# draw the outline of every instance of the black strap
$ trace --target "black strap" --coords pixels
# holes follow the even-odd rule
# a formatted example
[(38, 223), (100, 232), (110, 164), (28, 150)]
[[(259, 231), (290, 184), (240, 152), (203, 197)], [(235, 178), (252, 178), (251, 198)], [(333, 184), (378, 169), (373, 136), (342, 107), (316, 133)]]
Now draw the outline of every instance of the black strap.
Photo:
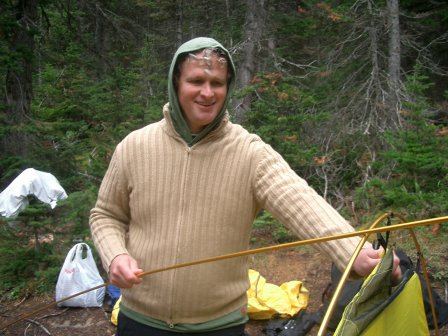
[[(381, 232), (377, 233), (377, 239), (374, 241), (373, 241), (372, 245), (374, 249), (378, 250), (380, 246), (383, 247), (384, 250), (386, 250), (388, 245), (389, 239), (389, 231), (386, 231), (385, 233), (385, 237), (380, 233)], [(389, 226), (391, 223), (391, 219), (393, 216), (393, 214), (391, 214), (387, 219), (386, 226)]]

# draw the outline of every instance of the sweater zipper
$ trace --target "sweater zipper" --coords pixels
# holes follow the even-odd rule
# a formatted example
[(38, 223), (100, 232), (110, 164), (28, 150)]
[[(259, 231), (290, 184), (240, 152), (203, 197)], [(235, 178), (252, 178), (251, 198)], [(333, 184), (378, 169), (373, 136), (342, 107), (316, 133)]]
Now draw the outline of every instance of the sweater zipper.
[[(180, 240), (180, 232), (185, 211), (185, 198), (186, 180), (187, 180), (190, 163), (190, 156), (193, 146), (191, 147), (187, 145), (186, 150), (185, 164), (182, 172), (181, 195), (181, 199), (180, 201), (182, 205), (181, 209), (181, 213), (179, 215), (177, 225), (177, 246), (175, 246), (176, 250), (176, 258), (175, 263), (178, 263), (179, 250)], [(173, 329), (175, 325), (173, 322), (175, 306), (173, 305), (176, 294), (177, 289), (174, 285), (171, 291), (171, 307), (170, 320), (168, 324), (169, 328)], [(173, 270), (174, 274), (173, 275), (173, 280), (174, 284), (177, 276), (177, 271)]]

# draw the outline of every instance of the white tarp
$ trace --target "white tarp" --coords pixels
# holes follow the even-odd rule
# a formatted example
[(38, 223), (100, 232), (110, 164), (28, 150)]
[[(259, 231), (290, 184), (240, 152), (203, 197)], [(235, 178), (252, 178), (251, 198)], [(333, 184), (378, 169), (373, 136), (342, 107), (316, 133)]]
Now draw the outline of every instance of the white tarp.
[(15, 217), (28, 206), (28, 195), (33, 195), (41, 201), (50, 205), (53, 210), (56, 206), (58, 200), (62, 200), (67, 198), (67, 194), (58, 181), (52, 174), (36, 170), (32, 168), (28, 168), (21, 173), (0, 195), (0, 215), (4, 217), (11, 218)]

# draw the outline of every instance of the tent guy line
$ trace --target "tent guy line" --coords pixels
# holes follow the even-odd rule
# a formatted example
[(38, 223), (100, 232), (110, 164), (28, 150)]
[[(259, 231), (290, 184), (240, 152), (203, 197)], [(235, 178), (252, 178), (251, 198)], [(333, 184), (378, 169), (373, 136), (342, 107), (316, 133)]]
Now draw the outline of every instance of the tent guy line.
[[(315, 238), (270, 246), (227, 254), (174, 265), (143, 272), (138, 275), (140, 278), (153, 274), (165, 271), (207, 263), (227, 259), (256, 254), (282, 249), (302, 246), (304, 245), (320, 243), (328, 241), (347, 238), (357, 236), (369, 235), (384, 232), (411, 229), (416, 227), (447, 223), (448, 221), (448, 216), (440, 217), (402, 223), (356, 231), (329, 236)], [(24, 314), (0, 327), (1, 331), (11, 326), (40, 312), (53, 307), (61, 303), (94, 290), (110, 285), (109, 281), (99, 285), (72, 295), (44, 306), (29, 313)], [(393, 218), (393, 213), (388, 214)]]

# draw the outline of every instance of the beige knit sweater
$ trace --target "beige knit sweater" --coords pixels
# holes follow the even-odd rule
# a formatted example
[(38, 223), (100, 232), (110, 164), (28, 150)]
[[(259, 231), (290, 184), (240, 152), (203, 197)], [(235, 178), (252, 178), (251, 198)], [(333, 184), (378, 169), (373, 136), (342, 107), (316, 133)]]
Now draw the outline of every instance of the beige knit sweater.
[[(252, 222), (262, 208), (268, 210), (302, 239), (353, 231), (352, 227), (303, 180), (295, 174), (281, 156), (259, 138), (225, 118), (221, 125), (204, 139), (189, 148), (174, 130), (168, 112), (169, 107), (165, 106), (163, 120), (131, 133), (117, 147), (101, 185), (96, 206), (92, 209), (90, 222), (93, 238), (106, 270), (116, 255), (127, 253), (134, 257), (145, 271), (215, 256), (247, 250)], [(145, 277), (142, 284), (122, 291), (122, 302), (129, 309), (169, 323), (199, 323), (220, 317), (241, 307), (246, 303), (246, 292), (248, 288), (247, 257), (236, 258), (158, 273)], [(354, 238), (326, 243), (321, 247), (342, 269), (348, 261), (359, 239)]]

